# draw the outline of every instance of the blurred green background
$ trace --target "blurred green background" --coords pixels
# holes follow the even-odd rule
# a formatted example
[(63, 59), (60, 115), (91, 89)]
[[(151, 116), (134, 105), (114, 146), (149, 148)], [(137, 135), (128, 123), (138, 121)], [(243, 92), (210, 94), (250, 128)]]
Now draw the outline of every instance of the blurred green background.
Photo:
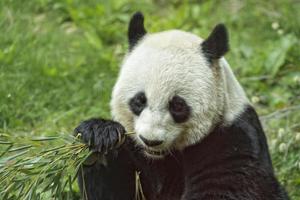
[(0, 133), (31, 136), (35, 135), (70, 134), (75, 126), (82, 120), (97, 116), (109, 118), (109, 103), (111, 90), (116, 78), (123, 57), (127, 50), (127, 25), (131, 15), (138, 10), (144, 13), (148, 32), (155, 32), (170, 29), (182, 29), (206, 37), (217, 23), (224, 22), (229, 29), (231, 50), (226, 57), (260, 115), (269, 140), (269, 144), (276, 173), (280, 180), (294, 200), (300, 199), (300, 58), (300, 0), (275, 0), (271, 1), (251, 0), (244, 1), (234, 0), (204, 0), (200, 1), (160, 0), (133, 1), (117, 0), (104, 1), (97, 0), (0, 0)]

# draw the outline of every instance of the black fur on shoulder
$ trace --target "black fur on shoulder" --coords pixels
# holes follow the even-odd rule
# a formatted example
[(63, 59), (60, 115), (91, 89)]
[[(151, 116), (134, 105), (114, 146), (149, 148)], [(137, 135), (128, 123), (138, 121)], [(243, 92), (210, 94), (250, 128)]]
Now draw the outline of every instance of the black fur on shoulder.
[(277, 181), (274, 174), (265, 135), (261, 126), (257, 115), (254, 109), (250, 106), (228, 127), (221, 126), (217, 127), (200, 143), (185, 149), (183, 159), (184, 157), (185, 187), (185, 191), (182, 200), (201, 199), (210, 199), (217, 200), (221, 199), (232, 200), (287, 200), (288, 198), (284, 190)]
[(218, 24), (213, 30), (206, 40), (201, 44), (202, 50), (203, 52), (206, 56), (210, 63), (212, 61), (220, 58), (226, 54), (229, 50), (229, 39), (227, 30), (224, 24)]
[(134, 49), (133, 48), (137, 43), (146, 33), (146, 31), (144, 27), (144, 17), (142, 13), (140, 12), (136, 12), (132, 17), (129, 24), (128, 31), (129, 51), (130, 50)]

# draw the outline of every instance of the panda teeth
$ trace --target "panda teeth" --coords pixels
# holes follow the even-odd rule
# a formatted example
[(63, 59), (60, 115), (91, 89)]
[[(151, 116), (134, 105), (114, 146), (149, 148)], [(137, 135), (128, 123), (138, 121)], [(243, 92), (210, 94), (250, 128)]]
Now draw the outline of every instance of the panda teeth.
[(156, 151), (148, 149), (146, 150), (147, 152), (148, 153), (152, 155), (158, 156), (162, 156), (165, 155), (166, 151)]

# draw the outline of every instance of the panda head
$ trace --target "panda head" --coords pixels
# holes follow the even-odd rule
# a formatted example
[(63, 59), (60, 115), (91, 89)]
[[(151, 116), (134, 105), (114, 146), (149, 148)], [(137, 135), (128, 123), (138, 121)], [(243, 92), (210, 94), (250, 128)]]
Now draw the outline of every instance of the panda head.
[(217, 125), (225, 121), (230, 122), (242, 109), (244, 101), (234, 99), (235, 95), (245, 95), (227, 65), (226, 61), (222, 58), (228, 50), (228, 36), (225, 26), (221, 24), (216, 26), (208, 38), (204, 40), (193, 34), (177, 30), (173, 30), (151, 34), (147, 33), (144, 27), (144, 19), (142, 13), (136, 13), (131, 19), (128, 29), (129, 51), (123, 62), (118, 79), (113, 89), (111, 107), (113, 118), (125, 126), (126, 130), (135, 132), (133, 137), (138, 145), (143, 147), (146, 156), (153, 158), (161, 158), (173, 150), (181, 150), (200, 141)]

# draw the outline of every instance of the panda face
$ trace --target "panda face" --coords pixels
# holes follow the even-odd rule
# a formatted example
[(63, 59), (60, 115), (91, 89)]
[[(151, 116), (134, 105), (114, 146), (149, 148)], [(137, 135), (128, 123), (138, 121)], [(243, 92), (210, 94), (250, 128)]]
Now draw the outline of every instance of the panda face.
[(174, 150), (181, 150), (200, 141), (204, 137), (209, 134), (212, 128), (221, 123), (230, 123), (242, 111), (247, 100), (243, 91), (233, 74), (227, 63), (222, 57), (228, 50), (228, 38), (225, 26), (221, 24), (216, 27), (205, 41), (193, 34), (177, 30), (173, 30), (152, 34), (147, 34), (143, 24), (144, 17), (138, 12), (131, 19), (128, 32), (129, 42), (129, 52), (124, 60), (116, 83), (113, 90), (111, 104), (111, 108), (113, 119), (123, 124), (128, 132), (135, 132), (133, 137), (138, 145), (143, 147), (146, 156), (153, 158), (160, 158)]
[(136, 133), (134, 137), (139, 145), (144, 146), (147, 155), (153, 157), (159, 157), (171, 150), (176, 149), (181, 149), (198, 141), (207, 134), (214, 123), (220, 109), (217, 105), (219, 97), (218, 94), (218, 82), (216, 73), (205, 56), (201, 51), (200, 46), (202, 40), (196, 36), (182, 31), (173, 30), (145, 36), (139, 43), (127, 56), (124, 61), (117, 81), (114, 88), (111, 104), (113, 118), (124, 125), (127, 131), (132, 131)]

